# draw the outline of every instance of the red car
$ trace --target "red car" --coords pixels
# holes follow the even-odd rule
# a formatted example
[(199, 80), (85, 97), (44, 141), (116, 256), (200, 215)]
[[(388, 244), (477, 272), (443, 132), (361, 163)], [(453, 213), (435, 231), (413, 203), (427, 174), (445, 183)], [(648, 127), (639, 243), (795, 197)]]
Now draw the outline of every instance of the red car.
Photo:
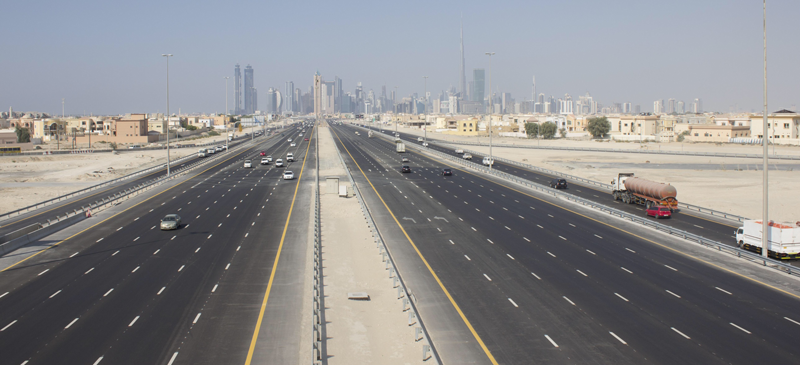
[(309, 138), (304, 138), (304, 141), (309, 141)]
[(647, 209), (646, 211), (646, 215), (655, 217), (656, 219), (663, 218), (670, 218), (671, 216), (671, 211), (669, 207), (664, 206), (654, 205)]
[(266, 156), (266, 152), (265, 151), (261, 151), (260, 154), (260, 156)]

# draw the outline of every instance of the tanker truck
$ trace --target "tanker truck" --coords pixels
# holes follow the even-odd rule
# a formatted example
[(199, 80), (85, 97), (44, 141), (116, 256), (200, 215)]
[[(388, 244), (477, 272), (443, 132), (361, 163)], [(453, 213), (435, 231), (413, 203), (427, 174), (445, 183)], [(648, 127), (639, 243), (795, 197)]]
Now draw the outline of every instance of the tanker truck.
[(669, 207), (672, 212), (678, 208), (678, 202), (676, 198), (677, 193), (676, 188), (668, 184), (660, 183), (636, 177), (631, 173), (619, 173), (617, 177), (611, 181), (612, 189), (612, 195), (615, 200), (621, 200), (625, 203), (629, 204), (633, 203), (643, 205), (648, 208), (654, 205), (659, 205)]

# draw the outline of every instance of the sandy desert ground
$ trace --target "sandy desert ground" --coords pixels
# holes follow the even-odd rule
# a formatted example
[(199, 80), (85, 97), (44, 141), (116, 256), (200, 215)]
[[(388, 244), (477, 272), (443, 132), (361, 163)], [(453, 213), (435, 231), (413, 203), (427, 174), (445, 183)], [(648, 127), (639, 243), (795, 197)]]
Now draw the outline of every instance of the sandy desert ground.
[[(722, 158), (669, 155), (589, 152), (493, 147), (493, 153), (497, 156), (601, 182), (609, 183), (618, 172), (631, 172), (646, 179), (673, 184), (678, 192), (678, 199), (683, 202), (752, 218), (760, 218), (762, 210), (762, 182), (761, 159)], [(770, 220), (793, 222), (800, 220), (800, 161), (771, 160), (769, 174), (770, 202)], [(665, 143), (643, 145), (650, 149), (738, 153), (761, 153), (761, 147), (729, 145)], [(548, 140), (541, 141), (542, 145), (627, 149), (640, 149), (642, 145), (638, 143)], [(463, 137), (429, 132), (428, 137), (453, 141), (476, 141), (475, 137)], [(537, 141), (506, 138), (494, 139), (498, 146), (507, 143), (536, 145)], [(800, 155), (800, 147), (777, 147), (777, 154)], [(490, 148), (464, 145), (464, 148), (486, 153)], [(423, 135), (421, 130), (399, 128), (403, 132)], [(487, 138), (481, 138), (482, 142), (487, 142)]]

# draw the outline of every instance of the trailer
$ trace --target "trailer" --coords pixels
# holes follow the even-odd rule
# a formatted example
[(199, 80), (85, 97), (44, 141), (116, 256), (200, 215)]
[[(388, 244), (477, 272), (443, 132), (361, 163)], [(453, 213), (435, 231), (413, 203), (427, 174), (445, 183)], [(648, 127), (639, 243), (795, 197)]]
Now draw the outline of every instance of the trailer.
[(668, 207), (672, 211), (677, 210), (678, 206), (677, 191), (674, 186), (667, 184), (655, 182), (640, 178), (634, 177), (634, 173), (619, 173), (617, 177), (611, 181), (612, 189), (612, 195), (615, 200), (621, 200), (627, 204), (635, 204), (642, 205), (648, 208), (654, 205), (659, 205)]
[[(790, 223), (779, 223), (770, 221), (768, 224), (768, 256), (777, 259), (785, 260), (792, 259), (797, 259), (800, 254), (800, 222)], [(740, 248), (762, 254), (762, 242), (763, 220), (745, 220), (742, 227), (739, 227), (735, 232), (737, 246)]]
[(401, 153), (402, 153), (406, 152), (405, 145), (403, 142), (397, 141), (396, 144), (396, 152)]

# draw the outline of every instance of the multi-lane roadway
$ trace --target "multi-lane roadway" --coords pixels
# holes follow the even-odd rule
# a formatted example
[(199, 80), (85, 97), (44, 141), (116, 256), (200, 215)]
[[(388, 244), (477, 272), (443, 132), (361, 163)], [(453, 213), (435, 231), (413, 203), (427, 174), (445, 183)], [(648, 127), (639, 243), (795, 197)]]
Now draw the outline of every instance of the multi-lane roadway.
[[(417, 256), (433, 286), (439, 286), (451, 310), (463, 313), (464, 328), (473, 330), (474, 343), (484, 345), (482, 363), (730, 364), (795, 363), (800, 353), (793, 340), (800, 335), (799, 297), (696, 259), (667, 247), (655, 236), (622, 229), (557, 202), (414, 152), (403, 154), (411, 160), (403, 164), (391, 141), (354, 134), (355, 129), (346, 125), (333, 127), (338, 145), (372, 205), (387, 241), (398, 255), (406, 250)], [(449, 333), (429, 327), (434, 344)], [(430, 305), (437, 298), (419, 298), (418, 306)], [(441, 176), (441, 169), (453, 168), (454, 176)], [(411, 165), (412, 173), (400, 173), (401, 165)], [(442, 356), (446, 363), (449, 355), (445, 349)]]
[[(308, 206), (298, 207), (294, 202), (311, 197), (310, 187), (299, 184), (314, 162), (315, 150), (312, 144), (298, 137), (299, 130), (294, 128), (284, 137), (264, 141), (244, 150), (224, 152), (221, 160), (188, 178), (101, 221), (57, 246), (10, 267), (0, 273), (0, 364), (202, 364), (297, 363), (299, 327), (301, 317), (297, 303), (303, 300), (298, 282), (297, 264), (302, 271), (303, 259), (294, 246), (305, 246)], [(283, 168), (258, 164), (262, 150), (276, 158), (293, 151), (298, 160), (288, 166), (299, 179), (282, 181)], [(184, 224), (177, 231), (160, 231), (159, 220), (170, 213), (181, 215)], [(273, 290), (281, 292), (267, 303), (272, 284), (284, 286)], [(243, 158), (253, 158), (254, 168), (243, 168)], [(282, 249), (286, 256), (280, 264), (275, 263)], [(286, 137), (295, 139), (297, 146), (291, 147)]]

